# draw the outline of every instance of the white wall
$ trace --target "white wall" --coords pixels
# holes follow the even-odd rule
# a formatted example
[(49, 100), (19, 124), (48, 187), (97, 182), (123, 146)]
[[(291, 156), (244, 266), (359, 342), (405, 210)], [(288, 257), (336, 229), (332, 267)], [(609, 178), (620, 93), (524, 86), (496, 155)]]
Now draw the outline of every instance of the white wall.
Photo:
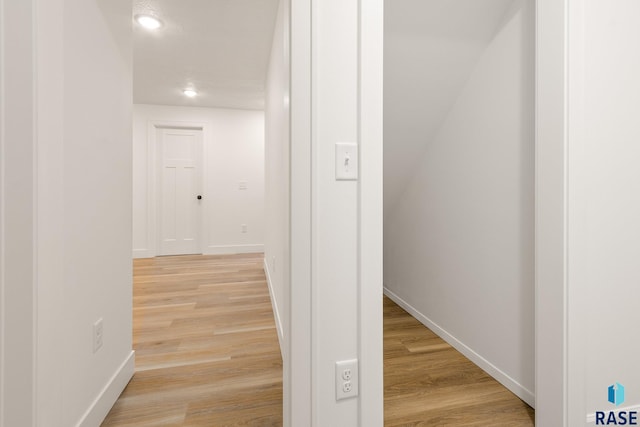
[(417, 317), (531, 405), (534, 401), (534, 321), (533, 252), (534, 222), (533, 45), (533, 1), (515, 0), (506, 15), (497, 33), (482, 55), (437, 134), (429, 143), (417, 171), (385, 223), (385, 284), (388, 294), (401, 303)]
[[(585, 399), (584, 406), (576, 402), (575, 425), (583, 422), (585, 413), (614, 409), (607, 401), (607, 387), (618, 381), (627, 388), (625, 406), (640, 410), (640, 343), (632, 337), (640, 322), (638, 303), (640, 299), (640, 244), (640, 167), (640, 129), (638, 118), (638, 108), (640, 100), (640, 56), (628, 54), (629, 50), (637, 48), (640, 32), (637, 22), (640, 12), (640, 3), (628, 0), (580, 2), (570, 10), (570, 35), (575, 38), (569, 48), (569, 81), (568, 198), (568, 239), (569, 339), (576, 337), (569, 348), (570, 380), (570, 399)], [(589, 30), (583, 33), (571, 26), (579, 23)], [(577, 379), (582, 367), (587, 374), (583, 380)]]
[[(63, 425), (74, 425), (125, 363), (130, 376), (133, 368), (131, 334), (132, 277), (130, 252), (131, 238), (131, 148), (132, 70), (131, 42), (127, 19), (131, 7), (129, 2), (122, 0), (113, 3), (81, 0), (66, 0), (65, 5), (64, 36), (64, 164), (55, 166), (63, 167), (64, 195), (64, 279), (62, 283), (65, 309), (59, 311), (66, 323), (61, 329), (66, 337), (62, 392), (64, 404)], [(104, 348), (93, 355), (92, 342), (92, 325), (99, 318), (104, 318)], [(93, 425), (100, 414), (88, 413), (84, 425)], [(109, 396), (114, 402), (119, 392)], [(52, 228), (61, 224), (49, 224)]]
[(384, 201), (385, 219), (393, 209), (414, 173), (425, 150), (425, 145), (433, 139), (456, 100), (461, 88), (469, 78), (475, 65), (491, 39), (513, 0), (386, 0), (384, 14), (384, 102), (387, 107), (384, 113)]
[(17, 2), (1, 0), (0, 5), (0, 119), (0, 426), (5, 427), (21, 425), (32, 426), (35, 421), (35, 346), (32, 332), (35, 328), (34, 230), (37, 219), (34, 213), (35, 165), (32, 159), (35, 155), (34, 141), (35, 97), (32, 83), (35, 79), (33, 62), (34, 4), (30, 2)]
[[(35, 2), (35, 9), (20, 15), (13, 7), (4, 18), (28, 30), (33, 23), (37, 35), (34, 43), (23, 47), (26, 56), (34, 54), (35, 64), (33, 68), (13, 57), (3, 65), (3, 75), (23, 75), (37, 88), (32, 109), (11, 109), (23, 129), (20, 138), (3, 141), (3, 148), (10, 147), (12, 169), (6, 178), (12, 193), (19, 192), (22, 198), (3, 198), (7, 214), (33, 203), (22, 218), (6, 216), (30, 232), (23, 233), (21, 245), (31, 246), (31, 251), (23, 250), (2, 233), (3, 244), (9, 243), (8, 252), (19, 258), (19, 266), (30, 265), (31, 276), (10, 276), (12, 289), (5, 293), (4, 305), (21, 310), (26, 322), (3, 318), (3, 328), (9, 337), (22, 336), (18, 344), (3, 342), (21, 354), (22, 363), (12, 357), (4, 359), (2, 382), (4, 403), (0, 424), (7, 427), (41, 425), (60, 427), (99, 424), (133, 373), (133, 356), (131, 338), (131, 134), (131, 4), (127, 0), (105, 1), (56, 0)], [(104, 345), (97, 353), (93, 352), (92, 325), (100, 317), (104, 323)], [(33, 181), (19, 184), (17, 171), (33, 173)], [(19, 147), (32, 150), (32, 155), (13, 156)], [(6, 98), (8, 108), (18, 106), (17, 99)], [(31, 364), (29, 371), (21, 371), (25, 364)]]
[(288, 347), (290, 277), (289, 272), (290, 246), (289, 241), (290, 199), (290, 175), (289, 160), (290, 156), (289, 113), (289, 47), (288, 8), (285, 1), (280, 1), (277, 16), (266, 82), (265, 121), (265, 266), (273, 303), (283, 359), (288, 360), (286, 354)]
[(290, 326), (291, 312), (290, 308), (291, 286), (290, 264), (291, 260), (290, 243), (290, 110), (290, 58), (289, 49), (290, 27), (289, 20), (290, 14), (289, 1), (279, 1), (265, 86), (265, 210), (264, 267), (269, 287), (283, 362), (283, 412), (285, 425), (291, 425), (291, 356), (289, 351), (291, 342)]
[[(240, 110), (144, 105), (134, 105), (133, 155), (133, 257), (151, 257), (156, 255), (155, 214), (155, 174), (153, 170), (155, 157), (153, 141), (149, 136), (150, 122), (194, 123), (204, 125), (205, 160), (203, 164), (205, 184), (204, 189), (203, 254), (258, 252), (264, 250), (264, 112), (255, 110)], [(240, 181), (248, 183), (246, 190), (239, 190)], [(247, 224), (247, 233), (242, 233), (241, 224)]]

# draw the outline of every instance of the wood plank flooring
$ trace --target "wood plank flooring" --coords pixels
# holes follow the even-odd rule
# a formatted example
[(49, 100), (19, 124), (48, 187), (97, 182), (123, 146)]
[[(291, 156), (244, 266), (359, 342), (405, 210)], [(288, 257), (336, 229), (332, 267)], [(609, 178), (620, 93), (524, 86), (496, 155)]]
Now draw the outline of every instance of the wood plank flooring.
[[(134, 348), (136, 352), (136, 374), (103, 423), (103, 427), (161, 427), (182, 426), (201, 427), (250, 426), (265, 427), (282, 425), (282, 365), (271, 305), (262, 265), (262, 254), (224, 256), (182, 256), (134, 260)], [(385, 426), (533, 426), (533, 410), (386, 297), (384, 303)]]
[(534, 413), (532, 409), (473, 363), (385, 296), (384, 301), (384, 349), (385, 427), (402, 426), (476, 426), (481, 427), (515, 426), (529, 427), (534, 426)]
[(204, 427), (233, 426), (282, 426), (282, 364), (271, 304), (262, 266), (262, 254), (227, 256), (184, 256), (134, 260), (133, 343), (136, 354), (136, 374), (101, 426), (139, 427), (200, 426)]

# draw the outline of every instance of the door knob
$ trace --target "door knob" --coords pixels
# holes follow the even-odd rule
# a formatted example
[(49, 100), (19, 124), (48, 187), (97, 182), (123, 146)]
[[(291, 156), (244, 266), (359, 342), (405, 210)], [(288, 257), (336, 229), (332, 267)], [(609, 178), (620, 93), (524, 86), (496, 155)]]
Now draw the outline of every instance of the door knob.
[(202, 199), (202, 195), (197, 195), (197, 199), (200, 200)]

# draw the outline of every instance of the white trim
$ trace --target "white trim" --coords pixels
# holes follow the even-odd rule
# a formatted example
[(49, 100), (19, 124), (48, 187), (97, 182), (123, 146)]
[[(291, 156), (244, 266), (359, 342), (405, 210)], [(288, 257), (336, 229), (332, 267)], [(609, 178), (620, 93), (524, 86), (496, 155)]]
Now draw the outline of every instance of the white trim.
[(358, 34), (358, 133), (360, 177), (358, 189), (358, 345), (360, 392), (358, 412), (359, 427), (382, 427), (384, 422), (383, 357), (383, 321), (382, 304), (383, 282), (382, 272), (383, 258), (383, 129), (383, 90), (384, 0), (358, 0), (359, 29)]
[(132, 256), (134, 259), (139, 258), (150, 258), (154, 256), (154, 255), (150, 250), (146, 249), (133, 249), (132, 252)]
[(284, 337), (283, 330), (280, 313), (275, 296), (273, 285), (270, 273), (268, 264), (265, 257), (263, 260), (263, 267), (265, 274), (270, 296), (271, 303), (276, 325), (280, 349), (281, 351), (281, 358), (284, 354)]
[[(640, 403), (635, 405), (622, 407), (611, 410), (604, 410), (604, 412), (613, 412), (617, 413), (625, 411), (628, 412), (633, 411), (640, 412)], [(591, 424), (595, 423), (596, 412), (588, 414), (587, 413), (586, 419), (586, 423)]]
[(234, 254), (247, 253), (255, 253), (264, 252), (264, 244), (249, 244), (247, 245), (216, 245), (208, 246), (203, 253), (205, 255)]
[(32, 420), (36, 426), (39, 422), (38, 412), (39, 408), (39, 353), (38, 349), (39, 343), (39, 281), (39, 259), (40, 237), (39, 232), (40, 198), (41, 200), (39, 181), (40, 170), (39, 161), (40, 142), (38, 115), (40, 98), (38, 93), (39, 87), (38, 64), (40, 60), (38, 51), (40, 44), (38, 38), (38, 29), (40, 24), (38, 20), (38, 2), (33, 0), (32, 21), (32, 44), (33, 48), (32, 57), (32, 70), (33, 74), (32, 93), (32, 138), (32, 180), (33, 184), (32, 203), (32, 259), (32, 281), (31, 285), (32, 303), (32, 331), (31, 344), (33, 353), (31, 374), (32, 378)]
[(535, 401), (534, 393), (526, 388), (472, 349), (430, 319), (385, 286), (384, 293), (395, 302), (415, 318), (461, 353), (479, 367), (532, 407), (534, 407)]
[(206, 246), (206, 232), (209, 228), (208, 210), (209, 200), (207, 196), (208, 170), (207, 163), (209, 147), (212, 143), (212, 122), (206, 121), (178, 121), (152, 119), (148, 121), (147, 130), (147, 226), (146, 234), (147, 238), (147, 257), (157, 256), (159, 252), (158, 242), (159, 238), (158, 225), (158, 199), (157, 195), (158, 187), (158, 169), (157, 130), (164, 128), (187, 129), (197, 129), (202, 130), (202, 153), (201, 174), (203, 198), (201, 221), (201, 253), (203, 253)]
[[(567, 97), (567, 0), (536, 0), (536, 67), (535, 100), (536, 104), (535, 123), (535, 344), (536, 426), (571, 426), (568, 417), (568, 370), (567, 347), (568, 343), (567, 322), (568, 300), (567, 275), (567, 135), (566, 131)], [(576, 357), (582, 357), (579, 351)]]
[(0, 0), (0, 427), (4, 426), (5, 410), (4, 412), (5, 400), (2, 396), (6, 396), (4, 375), (5, 369), (5, 329), (6, 325), (5, 316), (5, 224), (5, 192), (4, 188), (5, 178), (5, 145), (6, 141), (5, 130), (5, 113), (6, 109), (5, 92), (5, 73), (4, 30), (5, 26), (4, 21), (4, 16), (5, 0)]
[[(587, 87), (585, 80), (585, 52), (587, 48), (584, 33), (586, 0), (572, 0), (567, 3), (565, 11), (565, 61), (564, 148), (564, 206), (565, 220), (564, 224), (565, 296), (565, 349), (566, 396), (567, 426), (579, 425), (587, 411), (586, 391), (589, 385), (589, 365), (585, 356), (589, 351), (591, 330), (587, 327), (589, 318), (593, 315), (590, 305), (589, 292), (585, 290), (585, 283), (580, 279), (581, 275), (570, 268), (570, 260), (571, 248), (579, 247), (592, 240), (581, 238), (582, 231), (569, 233), (572, 224), (581, 224), (584, 216), (592, 212), (579, 201), (583, 195), (571, 190), (582, 185), (571, 185), (584, 179), (581, 163), (591, 155), (584, 138), (585, 127), (585, 103)], [(574, 265), (581, 264), (575, 261)]]
[(134, 375), (135, 367), (135, 352), (131, 351), (103, 388), (76, 425), (78, 427), (92, 427), (99, 426), (111, 409), (126, 386)]
[(311, 342), (312, 338), (311, 272), (311, 248), (312, 244), (311, 229), (311, 176), (312, 172), (311, 151), (311, 49), (311, 0), (290, 0), (290, 146), (290, 235), (289, 292), (288, 351), (289, 362), (284, 365), (284, 427), (311, 426), (313, 417), (312, 410), (313, 387)]

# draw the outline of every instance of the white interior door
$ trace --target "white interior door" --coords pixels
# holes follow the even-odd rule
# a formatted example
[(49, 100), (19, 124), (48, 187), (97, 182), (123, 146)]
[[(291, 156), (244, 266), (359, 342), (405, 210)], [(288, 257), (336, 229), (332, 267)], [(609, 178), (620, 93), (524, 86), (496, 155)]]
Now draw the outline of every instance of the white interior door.
[(202, 129), (183, 129), (163, 128), (158, 130), (159, 151), (159, 216), (158, 220), (159, 244), (158, 255), (174, 255), (202, 253), (201, 246), (202, 174)]

